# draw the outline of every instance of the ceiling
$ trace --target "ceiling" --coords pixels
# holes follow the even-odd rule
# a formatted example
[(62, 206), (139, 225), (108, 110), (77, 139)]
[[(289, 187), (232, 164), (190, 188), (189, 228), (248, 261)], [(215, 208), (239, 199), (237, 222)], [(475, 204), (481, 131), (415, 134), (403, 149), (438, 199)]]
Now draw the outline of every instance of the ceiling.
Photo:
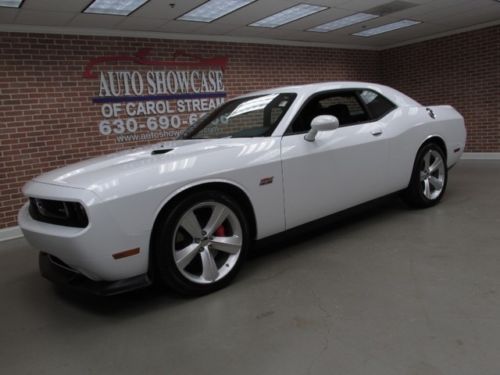
[[(475, 28), (500, 23), (500, 1), (494, 0), (404, 0), (411, 7), (403, 10), (392, 12), (371, 20), (326, 33), (309, 32), (305, 30), (324, 23), (360, 12), (366, 12), (372, 8), (393, 3), (393, 0), (258, 0), (236, 11), (209, 23), (204, 23), (175, 20), (180, 16), (205, 2), (207, 0), (151, 0), (128, 16), (99, 15), (82, 13), (92, 0), (25, 0), (19, 9), (0, 7), (0, 31), (52, 32), (59, 33), (136, 36), (167, 38), (213, 40), (327, 46), (353, 48), (382, 49), (448, 34), (471, 28)], [(273, 29), (248, 26), (249, 24), (300, 3), (306, 3), (327, 6), (328, 9)], [(423, 23), (406, 28), (370, 37), (363, 37), (351, 35), (362, 30), (397, 21), (404, 19), (417, 20)]]

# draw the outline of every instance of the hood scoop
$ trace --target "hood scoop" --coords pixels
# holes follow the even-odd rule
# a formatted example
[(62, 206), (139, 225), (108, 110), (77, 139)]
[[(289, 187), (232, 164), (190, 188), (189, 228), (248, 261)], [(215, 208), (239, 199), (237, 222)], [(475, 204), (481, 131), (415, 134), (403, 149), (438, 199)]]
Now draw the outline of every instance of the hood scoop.
[(158, 155), (167, 153), (173, 150), (174, 149), (156, 149), (151, 152), (151, 155)]

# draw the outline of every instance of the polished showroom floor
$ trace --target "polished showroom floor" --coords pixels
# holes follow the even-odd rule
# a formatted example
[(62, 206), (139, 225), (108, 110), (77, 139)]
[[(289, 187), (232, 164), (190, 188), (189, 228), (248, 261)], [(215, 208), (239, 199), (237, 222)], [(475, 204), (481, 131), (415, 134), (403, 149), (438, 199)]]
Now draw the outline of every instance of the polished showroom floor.
[(441, 204), (429, 210), (409, 210), (395, 197), (385, 198), (315, 226), (261, 243), (233, 285), (217, 293), (197, 299), (185, 299), (151, 289), (111, 298), (95, 298), (58, 289), (40, 277), (37, 270), (37, 255), (23, 239), (0, 242), (0, 373), (5, 374), (253, 374), (270, 374), (471, 375), (498, 375), (500, 367), (500, 161), (462, 161), (450, 174), (447, 194)]

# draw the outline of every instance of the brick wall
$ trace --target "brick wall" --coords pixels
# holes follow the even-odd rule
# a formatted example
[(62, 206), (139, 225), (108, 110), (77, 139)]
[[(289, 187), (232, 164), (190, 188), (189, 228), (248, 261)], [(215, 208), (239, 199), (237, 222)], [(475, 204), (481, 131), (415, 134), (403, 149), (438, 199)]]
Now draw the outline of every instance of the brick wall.
[(425, 105), (448, 104), (452, 105), (464, 116), (468, 134), (466, 152), (500, 152), (500, 26), (496, 26), (418, 43), (383, 51), (381, 53), (383, 74), (382, 79), (384, 83), (402, 91), (411, 97)]
[[(97, 126), (103, 118), (99, 106), (90, 100), (99, 92), (99, 81), (82, 78), (82, 74), (88, 59), (106, 55), (132, 55), (142, 48), (151, 48), (155, 59), (170, 59), (176, 49), (204, 57), (227, 56), (229, 61), (224, 74), (225, 90), (229, 98), (248, 91), (275, 86), (333, 80), (359, 80), (385, 83), (401, 90), (425, 104), (452, 104), (465, 115), (469, 134), (467, 151), (500, 151), (499, 112), (500, 27), (494, 27), (380, 52), (264, 45), (82, 36), (6, 33), (0, 33), (0, 228), (15, 226), (17, 212), (24, 200), (20, 192), (21, 186), (34, 176), (51, 169), (83, 159), (143, 143), (158, 142), (152, 141), (118, 143), (116, 136), (102, 136)], [(138, 70), (147, 68), (121, 63), (105, 63), (106, 70)]]

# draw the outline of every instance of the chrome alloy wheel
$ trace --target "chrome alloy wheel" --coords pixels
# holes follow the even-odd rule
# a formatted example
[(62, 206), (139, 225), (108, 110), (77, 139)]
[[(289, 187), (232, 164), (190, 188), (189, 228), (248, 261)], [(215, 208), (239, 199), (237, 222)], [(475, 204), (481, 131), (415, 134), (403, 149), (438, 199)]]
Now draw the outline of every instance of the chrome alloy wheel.
[(420, 170), (420, 183), (423, 195), (430, 200), (436, 200), (441, 194), (445, 184), (446, 173), (445, 169), (446, 167), (443, 159), (439, 153), (433, 149), (429, 149), (422, 159)]
[(197, 204), (186, 211), (180, 218), (174, 232), (172, 247), (175, 265), (182, 275), (192, 282), (200, 284), (210, 284), (222, 279), (233, 269), (237, 262), (243, 245), (242, 228), (237, 216), (229, 207), (220, 202), (206, 201)]

